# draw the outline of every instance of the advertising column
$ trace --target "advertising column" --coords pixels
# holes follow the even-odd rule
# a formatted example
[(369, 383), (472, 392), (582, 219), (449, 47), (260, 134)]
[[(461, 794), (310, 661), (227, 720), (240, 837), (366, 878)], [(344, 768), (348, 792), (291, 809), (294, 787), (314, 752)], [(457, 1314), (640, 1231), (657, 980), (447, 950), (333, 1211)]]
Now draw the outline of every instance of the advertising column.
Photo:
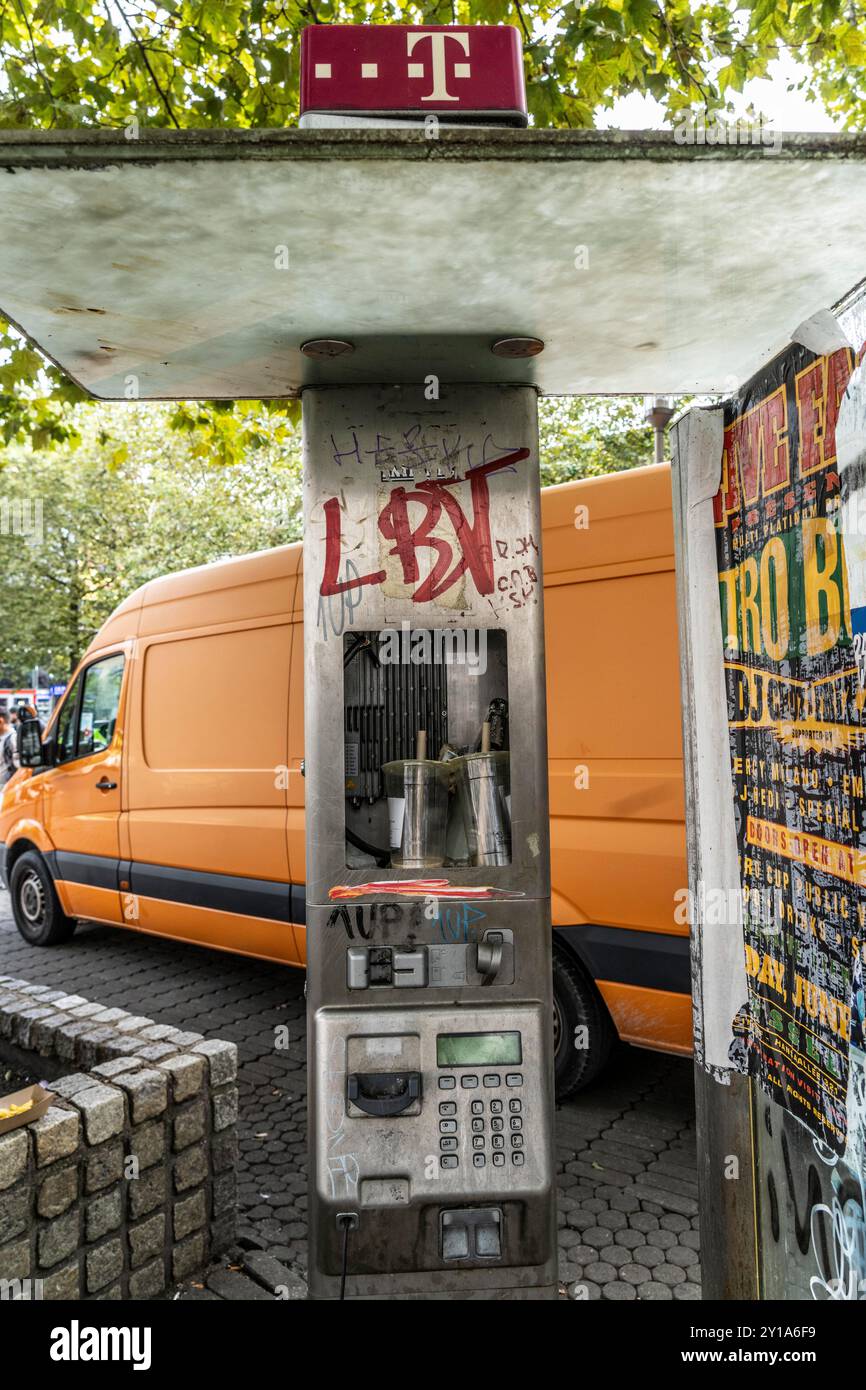
[[(728, 1229), (731, 1249), (718, 1257), (755, 1264), (756, 1290), (765, 1298), (861, 1298), (864, 1278), (864, 1167), (863, 938), (866, 919), (866, 614), (863, 408), (856, 354), (838, 328), (818, 349), (809, 333), (770, 363), (717, 412), (695, 412), (677, 427), (677, 493), (686, 494), (685, 473), (699, 468), (694, 422), (715, 415), (719, 488), (707, 503), (680, 508), (680, 547), (697, 564), (694, 540), (712, 512), (714, 554), (680, 591), (687, 629), (698, 591), (718, 587), (718, 627), (702, 648), (702, 670), (693, 662), (685, 715), (691, 729), (693, 950), (699, 1062), (711, 1079), (698, 1089), (704, 1103), (704, 1227)], [(700, 747), (707, 758), (712, 738), (722, 747), (728, 773), (718, 792), (727, 804), (711, 848), (694, 814), (701, 801)], [(713, 728), (709, 700), (703, 710), (698, 691), (709, 689), (719, 668), (724, 676), (724, 722)], [(715, 1288), (736, 1286), (737, 1272), (723, 1269), (710, 1276)], [(746, 1088), (729, 1085), (738, 1071), (749, 1078)]]

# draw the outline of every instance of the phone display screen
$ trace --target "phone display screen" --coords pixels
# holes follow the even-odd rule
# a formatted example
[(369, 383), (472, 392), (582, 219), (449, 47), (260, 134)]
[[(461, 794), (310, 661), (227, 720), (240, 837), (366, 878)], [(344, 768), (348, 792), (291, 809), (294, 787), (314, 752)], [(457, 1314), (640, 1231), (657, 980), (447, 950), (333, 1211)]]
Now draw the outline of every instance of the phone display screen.
[(437, 1035), (437, 1062), (440, 1067), (480, 1066), (484, 1065), (499, 1066), (518, 1064), (522, 1061), (521, 1034), (516, 1032), (493, 1032)]

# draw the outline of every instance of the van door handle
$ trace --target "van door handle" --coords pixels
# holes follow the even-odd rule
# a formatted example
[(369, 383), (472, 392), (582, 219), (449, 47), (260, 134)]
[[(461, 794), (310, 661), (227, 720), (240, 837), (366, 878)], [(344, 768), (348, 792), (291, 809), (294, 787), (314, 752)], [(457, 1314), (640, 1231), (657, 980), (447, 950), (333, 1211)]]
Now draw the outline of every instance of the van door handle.
[(95, 784), (97, 789), (104, 792), (105, 792), (117, 789), (117, 783), (104, 777)]

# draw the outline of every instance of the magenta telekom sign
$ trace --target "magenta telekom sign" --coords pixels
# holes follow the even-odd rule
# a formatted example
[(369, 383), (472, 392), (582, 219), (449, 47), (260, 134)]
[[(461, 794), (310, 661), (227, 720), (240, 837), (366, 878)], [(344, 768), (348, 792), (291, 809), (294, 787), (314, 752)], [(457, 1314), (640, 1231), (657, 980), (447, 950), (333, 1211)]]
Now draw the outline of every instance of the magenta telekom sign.
[(510, 26), (459, 26), (341, 25), (308, 26), (301, 35), (300, 113), (316, 113), (424, 115), (480, 115), (525, 125), (526, 113), (521, 42), (517, 29)]

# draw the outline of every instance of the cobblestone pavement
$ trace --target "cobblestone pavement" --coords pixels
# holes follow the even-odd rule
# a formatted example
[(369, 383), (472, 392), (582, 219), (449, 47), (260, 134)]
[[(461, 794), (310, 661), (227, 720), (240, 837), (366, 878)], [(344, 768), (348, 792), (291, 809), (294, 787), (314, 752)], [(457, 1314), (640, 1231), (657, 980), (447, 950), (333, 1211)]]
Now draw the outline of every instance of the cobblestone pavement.
[[(28, 947), (13, 927), (7, 894), (0, 889), (0, 973), (67, 990), (171, 1025), (234, 1041), (238, 1045), (240, 1101), (237, 1246), (201, 1281), (177, 1292), (182, 1299), (258, 1299), (303, 1297), (306, 1251), (305, 1030), (303, 972), (96, 925), (81, 926), (68, 944), (51, 950)], [(572, 1296), (618, 1300), (700, 1298), (700, 1278), (692, 1075), (690, 1062), (622, 1047), (598, 1083), (557, 1110), (560, 1278)]]

